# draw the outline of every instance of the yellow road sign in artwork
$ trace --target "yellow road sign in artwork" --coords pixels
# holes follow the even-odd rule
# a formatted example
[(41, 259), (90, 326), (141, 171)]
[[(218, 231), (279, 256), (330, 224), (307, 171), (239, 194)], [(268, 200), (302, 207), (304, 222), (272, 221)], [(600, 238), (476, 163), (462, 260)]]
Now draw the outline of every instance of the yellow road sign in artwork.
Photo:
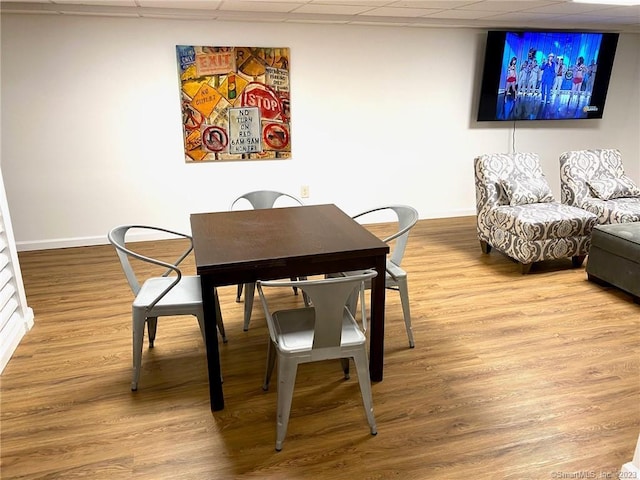
[(203, 114), (206, 117), (208, 117), (222, 97), (222, 96), (218, 91), (208, 84), (203, 84), (193, 98), (190, 105), (196, 110)]

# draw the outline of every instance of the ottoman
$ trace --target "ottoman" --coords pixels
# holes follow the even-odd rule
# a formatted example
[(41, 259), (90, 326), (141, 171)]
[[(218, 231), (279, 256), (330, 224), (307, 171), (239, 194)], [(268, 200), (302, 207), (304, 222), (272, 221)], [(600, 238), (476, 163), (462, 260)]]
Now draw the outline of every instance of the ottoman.
[(605, 282), (621, 289), (631, 294), (636, 302), (640, 302), (640, 222), (613, 224), (594, 226), (586, 270), (589, 280)]

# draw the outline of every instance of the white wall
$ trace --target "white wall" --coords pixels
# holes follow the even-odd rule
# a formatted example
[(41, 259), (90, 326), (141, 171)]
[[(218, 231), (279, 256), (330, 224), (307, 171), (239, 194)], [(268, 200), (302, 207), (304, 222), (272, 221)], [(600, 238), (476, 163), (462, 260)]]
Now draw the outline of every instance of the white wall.
[[(154, 223), (188, 232), (190, 212), (224, 210), (239, 193), (254, 189), (279, 189), (299, 195), (301, 185), (310, 185), (309, 203), (335, 203), (350, 214), (379, 203), (410, 203), (418, 209), (422, 218), (475, 214), (472, 158), (479, 153), (511, 151), (514, 125), (474, 122), (485, 31), (464, 29), (424, 29), (330, 25), (211, 22), (148, 19), (6, 14), (1, 17), (1, 59), (2, 167), (19, 250), (104, 243), (107, 230), (118, 223)], [(281, 46), (291, 47), (293, 160), (191, 164), (184, 163), (175, 44), (214, 45)], [(621, 149), (628, 175), (640, 183), (640, 35), (622, 34), (619, 42), (604, 120), (518, 123), (515, 133), (516, 150), (538, 152), (555, 194), (559, 197), (558, 157), (563, 150), (614, 147)]]

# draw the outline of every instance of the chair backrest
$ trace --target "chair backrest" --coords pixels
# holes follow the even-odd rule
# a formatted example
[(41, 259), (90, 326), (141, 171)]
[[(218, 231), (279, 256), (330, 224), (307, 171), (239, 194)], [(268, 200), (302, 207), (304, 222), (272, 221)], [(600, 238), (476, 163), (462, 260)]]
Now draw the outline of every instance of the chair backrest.
[(313, 344), (313, 349), (322, 348), (339, 347), (342, 336), (342, 323), (345, 313), (353, 317), (347, 306), (347, 301), (354, 292), (362, 287), (362, 283), (379, 274), (374, 270), (366, 270), (360, 274), (351, 276), (331, 278), (325, 278), (316, 280), (276, 281), (258, 281), (256, 284), (267, 319), (271, 340), (277, 343), (277, 333), (273, 318), (269, 309), (268, 303), (262, 287), (294, 287), (301, 288), (309, 297), (311, 307), (305, 307), (314, 309), (315, 318)]
[(279, 198), (284, 197), (291, 199), (294, 202), (299, 205), (303, 205), (302, 201), (296, 197), (283, 192), (267, 190), (261, 190), (257, 191), (249, 192), (240, 196), (233, 201), (229, 210), (233, 210), (237, 203), (243, 200), (248, 201), (254, 209), (269, 209), (274, 207), (274, 205)]
[(264, 309), (270, 334), (272, 341), (277, 342), (277, 332), (269, 308), (268, 303), (262, 289), (264, 287), (297, 287), (303, 289), (310, 299), (311, 307), (314, 311), (315, 316), (313, 349), (339, 347), (341, 342), (343, 320), (345, 313), (353, 317), (347, 306), (347, 301), (354, 291), (360, 289), (363, 282), (377, 276), (377, 272), (373, 270), (368, 270), (357, 275), (313, 280), (287, 281), (258, 281), (257, 286)]
[(409, 232), (417, 222), (419, 217), (417, 210), (410, 206), (404, 205), (388, 205), (374, 208), (360, 213), (351, 218), (362, 220), (363, 216), (385, 211), (391, 211), (395, 213), (398, 223), (396, 232), (382, 240), (386, 243), (396, 240), (388, 258), (395, 264), (400, 266), (405, 253)]
[(539, 157), (536, 153), (524, 152), (515, 153), (497, 153), (480, 155), (474, 159), (474, 170), (476, 197), (477, 225), (477, 231), (480, 239), (488, 241), (491, 228), (488, 214), (494, 208), (505, 205), (509, 205), (510, 200), (501, 184), (506, 180), (540, 179), (545, 177), (540, 164)]
[(480, 155), (474, 159), (474, 166), (477, 214), (497, 206), (509, 204), (509, 200), (501, 185), (501, 181), (511, 179), (543, 178), (544, 174), (540, 165), (539, 156), (535, 153), (518, 152), (514, 153), (497, 153)]
[(594, 179), (620, 178), (625, 175), (620, 152), (616, 149), (595, 149), (593, 150), (581, 150), (564, 152), (560, 157), (560, 173), (561, 195), (562, 202), (568, 205), (581, 207), (585, 199), (594, 198), (587, 182)]
[[(150, 309), (176, 285), (182, 277), (182, 273), (178, 266), (189, 254), (193, 249), (193, 245), (190, 236), (182, 233), (158, 227), (142, 225), (121, 225), (114, 228), (108, 232), (108, 240), (115, 248), (119, 258), (121, 265), (131, 289), (136, 296), (140, 290), (141, 283), (134, 270), (129, 259), (134, 258), (148, 263), (166, 268), (166, 270), (162, 276), (166, 277), (173, 273), (176, 275), (175, 280), (166, 287), (147, 308)], [(178, 258), (175, 262), (170, 263), (140, 254), (128, 248), (126, 242), (127, 234), (133, 230), (141, 230), (152, 232), (168, 234), (182, 238), (189, 239), (189, 247)]]

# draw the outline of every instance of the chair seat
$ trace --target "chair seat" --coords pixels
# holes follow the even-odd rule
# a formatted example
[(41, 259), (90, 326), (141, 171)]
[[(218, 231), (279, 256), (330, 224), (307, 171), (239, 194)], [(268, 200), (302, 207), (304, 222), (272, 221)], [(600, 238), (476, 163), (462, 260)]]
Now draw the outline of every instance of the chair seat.
[[(282, 351), (288, 353), (295, 353), (303, 351), (310, 351), (312, 347), (314, 336), (315, 312), (313, 307), (279, 311), (273, 314), (279, 342), (279, 346)], [(364, 334), (350, 316), (345, 312), (343, 319), (341, 343), (342, 348), (351, 346), (360, 345), (366, 341)]]
[(601, 224), (612, 223), (623, 223), (636, 222), (640, 221), (640, 199), (636, 197), (630, 198), (618, 198), (605, 201), (597, 198), (585, 198), (582, 203), (582, 208), (597, 215)]
[[(189, 305), (196, 307), (202, 304), (202, 296), (200, 278), (199, 276), (182, 276), (181, 281), (163, 297), (158, 302), (153, 308), (154, 311), (159, 312), (175, 306), (179, 306), (181, 311), (189, 308)], [(144, 282), (133, 303), (133, 308), (143, 308), (150, 304), (169, 284), (175, 281), (175, 277), (153, 277)]]
[(496, 227), (528, 241), (544, 240), (566, 238), (589, 235), (597, 220), (595, 215), (582, 209), (555, 202), (549, 203), (538, 203), (514, 206), (506, 205), (498, 206), (489, 211), (488, 216), (489, 221)]

